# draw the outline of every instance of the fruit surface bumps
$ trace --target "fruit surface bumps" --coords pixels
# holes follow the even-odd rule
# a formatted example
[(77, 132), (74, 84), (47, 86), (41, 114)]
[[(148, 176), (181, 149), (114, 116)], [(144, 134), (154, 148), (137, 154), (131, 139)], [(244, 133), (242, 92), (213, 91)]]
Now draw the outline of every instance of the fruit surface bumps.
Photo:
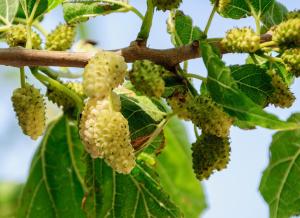
[(154, 64), (153, 62), (147, 60), (143, 60), (141, 61), (135, 61), (133, 65), (132, 69), (129, 73), (130, 80), (137, 90), (141, 92), (141, 93), (150, 97), (156, 97), (158, 98), (162, 96), (164, 92), (165, 88), (165, 83), (162, 77), (163, 75), (166, 71), (162, 66)]
[[(10, 47), (14, 47), (19, 46), (24, 47), (26, 46), (27, 38), (27, 32), (26, 27), (25, 25), (17, 24), (19, 25), (14, 25), (10, 27), (8, 31), (6, 33), (6, 41)], [(35, 49), (40, 49), (41, 43), (41, 39), (39, 35), (36, 32), (32, 31), (31, 32), (31, 36), (32, 48)]]
[(292, 48), (284, 51), (281, 57), (286, 65), (288, 70), (293, 73), (296, 77), (299, 77), (300, 75), (300, 48)]
[(234, 52), (247, 52), (251, 53), (257, 51), (260, 47), (260, 37), (250, 28), (245, 27), (243, 28), (234, 28), (228, 31), (224, 39), (222, 39), (221, 43), (224, 48), (229, 51)]
[(71, 25), (64, 24), (60, 24), (49, 34), (47, 35), (46, 40), (46, 48), (47, 50), (58, 51), (63, 51), (68, 49), (71, 48), (72, 45), (75, 37), (75, 27)]
[(189, 114), (190, 112), (192, 122), (198, 127), (202, 129), (203, 132), (209, 134), (214, 135), (220, 137), (227, 137), (229, 134), (230, 128), (233, 122), (232, 118), (224, 112), (221, 106), (216, 103), (208, 96), (201, 95), (196, 97), (195, 98), (188, 108)]
[[(231, 0), (219, 0), (218, 3), (217, 8), (218, 12), (222, 13), (222, 12), (226, 10), (227, 6), (230, 4)], [(211, 0), (212, 3), (215, 3), (216, 0)]]
[(295, 19), (290, 19), (284, 22), (283, 22), (277, 26), (273, 34), (272, 39), (274, 41), (280, 46), (285, 47), (289, 47), (300, 46), (300, 18), (293, 18)]
[(180, 118), (186, 120), (190, 120), (191, 118), (190, 112), (188, 110), (188, 106), (193, 99), (192, 98), (188, 91), (184, 90), (176, 90), (172, 95), (167, 98), (167, 102), (170, 106), (174, 113)]
[(199, 180), (208, 179), (212, 173), (216, 170), (220, 171), (221, 170), (226, 168), (228, 163), (230, 159), (230, 145), (228, 137), (222, 138), (212, 135), (206, 134), (202, 134), (197, 140), (196, 142), (192, 144), (192, 157), (194, 173)]
[(290, 90), (288, 86), (278, 74), (273, 70), (271, 70), (268, 72), (272, 79), (271, 82), (274, 89), (273, 93), (272, 94), (268, 99), (270, 103), (276, 106), (283, 108), (287, 108), (291, 107), (295, 100), (295, 96), (293, 94)]
[(108, 96), (113, 89), (124, 82), (126, 72), (127, 68), (127, 65), (123, 57), (113, 52), (98, 52), (95, 56), (90, 59), (84, 70), (83, 77), (83, 87), (85, 94), (89, 97), (94, 97), (103, 98)]
[(43, 97), (38, 89), (34, 88), (32, 85), (26, 84), (25, 87), (14, 90), (11, 100), (12, 100), (14, 110), (15, 110), (19, 123), (19, 124), (22, 129), (24, 134), (29, 136), (34, 140), (38, 138), (38, 137), (42, 135), (45, 127), (45, 106)]
[(158, 10), (167, 11), (165, 10), (170, 10), (178, 8), (182, 1), (183, 0), (153, 0), (153, 4), (156, 6)]

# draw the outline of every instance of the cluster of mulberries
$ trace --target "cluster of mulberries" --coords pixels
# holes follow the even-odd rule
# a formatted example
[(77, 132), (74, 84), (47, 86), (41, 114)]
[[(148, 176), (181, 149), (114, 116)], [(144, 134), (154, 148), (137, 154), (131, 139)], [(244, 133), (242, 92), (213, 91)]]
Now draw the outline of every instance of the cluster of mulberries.
[(278, 25), (274, 31), (272, 38), (272, 40), (276, 42), (279, 46), (288, 46), (286, 47), (300, 46), (300, 18), (293, 18), (295, 19), (290, 19)]
[(135, 159), (134, 150), (131, 144), (128, 122), (120, 112), (120, 100), (116, 94), (114, 94), (109, 98), (105, 98), (101, 100), (97, 98), (90, 98), (87, 103), (81, 117), (80, 126), (80, 130), (79, 132), (82, 140), (85, 146), (86, 151), (94, 158), (103, 158), (116, 172), (127, 174), (131, 172), (135, 165)]
[(228, 137), (230, 128), (233, 122), (232, 118), (226, 114), (223, 110), (221, 106), (216, 103), (208, 96), (201, 95), (194, 98), (193, 102), (188, 106), (188, 110), (192, 121), (197, 127), (201, 128), (204, 133), (217, 136), (218, 137)]
[(112, 52), (98, 52), (94, 57), (90, 59), (84, 70), (83, 77), (83, 86), (85, 94), (89, 97), (95, 97), (102, 98), (108, 96), (114, 88), (123, 83), (127, 69), (127, 65), (123, 57)]
[[(11, 47), (14, 47), (19, 46), (24, 47), (26, 46), (27, 38), (27, 33), (26, 26), (19, 24), (11, 27), (10, 27), (6, 33), (6, 40), (7, 44)], [(39, 35), (36, 32), (32, 31), (31, 34), (32, 48), (35, 49), (40, 49), (41, 43), (41, 39)]]
[(158, 10), (164, 10), (162, 11), (170, 10), (178, 8), (182, 1), (183, 0), (153, 0), (153, 4), (157, 7)]
[(229, 51), (234, 52), (247, 52), (251, 53), (257, 51), (260, 47), (260, 37), (250, 28), (245, 28), (235, 28), (228, 31), (224, 39), (221, 41), (222, 47)]
[(300, 75), (300, 48), (291, 48), (293, 49), (288, 49), (284, 51), (281, 57), (282, 59), (286, 65), (289, 71), (291, 71), (295, 76), (299, 77)]
[(174, 113), (176, 113), (179, 118), (186, 120), (190, 120), (191, 118), (190, 112), (188, 110), (188, 106), (192, 100), (193, 99), (189, 92), (186, 90), (176, 90), (173, 94), (166, 99), (168, 104), (171, 108)]
[(271, 70), (268, 72), (272, 79), (272, 81), (271, 82), (274, 89), (274, 90), (272, 94), (268, 99), (268, 101), (276, 106), (283, 108), (287, 108), (291, 107), (295, 100), (295, 96), (293, 94), (290, 90), (288, 86), (276, 72), (277, 71)]
[(135, 61), (133, 65), (132, 69), (129, 73), (129, 76), (130, 80), (137, 90), (141, 92), (143, 94), (152, 97), (156, 97), (158, 98), (162, 96), (164, 92), (165, 88), (165, 83), (162, 77), (165, 73), (166, 71), (162, 66), (154, 64), (153, 62), (147, 60), (144, 60), (140, 61)]
[(51, 32), (51, 33), (47, 35), (46, 42), (46, 48), (47, 50), (58, 51), (63, 51), (68, 49), (71, 47), (75, 37), (75, 27), (71, 25), (63, 24), (59, 25)]
[[(219, 0), (218, 2), (217, 9), (219, 13), (221, 13), (226, 10), (226, 9), (231, 2), (231, 0)], [(214, 3), (217, 1), (215, 0), (211, 0), (212, 3)]]
[(38, 137), (42, 135), (45, 127), (45, 106), (43, 97), (38, 89), (34, 88), (32, 85), (26, 84), (25, 87), (14, 90), (11, 100), (12, 100), (14, 110), (15, 110), (19, 123), (23, 131), (23, 133), (29, 136), (34, 140), (38, 138)]
[(228, 163), (230, 159), (230, 145), (228, 137), (222, 138), (212, 135), (206, 134), (202, 134), (197, 140), (196, 142), (192, 144), (192, 152), (193, 168), (196, 176), (199, 180), (208, 179), (211, 174), (216, 170), (220, 171), (221, 170), (226, 168)]

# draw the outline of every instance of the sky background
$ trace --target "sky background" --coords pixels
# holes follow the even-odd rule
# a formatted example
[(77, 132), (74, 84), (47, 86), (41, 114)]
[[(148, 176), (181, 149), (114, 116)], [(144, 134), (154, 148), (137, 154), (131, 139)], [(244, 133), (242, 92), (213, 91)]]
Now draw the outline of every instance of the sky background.
[[(208, 208), (203, 215), (203, 218), (268, 218), (268, 208), (258, 191), (259, 184), (262, 173), (268, 163), (268, 148), (274, 131), (259, 128), (249, 131), (243, 131), (232, 127), (231, 132), (232, 151), (230, 164), (226, 170), (216, 173), (203, 183), (205, 190), (208, 204)], [(38, 143), (23, 135), (17, 123), (11, 104), (10, 98), (13, 90), (19, 86), (19, 75), (15, 69), (8, 67), (2, 67), (0, 75), (0, 91), (1, 95), (0, 102), (0, 181), (13, 181), (24, 182), (27, 178), (30, 162)], [(114, 49), (127, 46), (136, 36), (139, 30), (141, 22), (139, 18), (131, 12), (126, 14), (116, 14), (98, 17), (87, 22), (89, 38), (98, 42), (100, 47), (104, 49)], [(156, 12), (148, 45), (154, 48), (167, 48), (172, 47), (169, 36), (166, 31), (166, 20), (169, 13)], [(203, 29), (212, 7), (209, 0), (184, 0), (180, 9), (193, 18), (194, 24)], [(254, 26), (254, 20), (250, 18), (239, 20), (225, 19), (216, 14), (208, 35), (210, 37), (222, 37), (228, 29), (233, 27)], [(43, 24), (47, 30), (53, 29), (58, 22), (62, 22), (62, 8), (58, 8), (45, 18)], [(298, 99), (291, 109), (284, 110), (272, 107), (266, 109), (271, 112), (276, 113), (280, 118), (285, 119), (293, 112), (299, 111), (300, 102)], [(190, 61), (190, 72), (206, 76), (206, 70), (201, 59)], [(244, 64), (246, 55), (224, 55), (223, 59), (229, 64)], [(300, 0), (281, 0), (280, 2), (286, 5), (289, 10), (300, 8)], [(132, 0), (131, 4), (145, 12), (145, 0)], [(300, 83), (297, 79), (291, 89), (299, 99), (300, 96)], [(186, 123), (191, 142), (195, 141), (191, 125)]]

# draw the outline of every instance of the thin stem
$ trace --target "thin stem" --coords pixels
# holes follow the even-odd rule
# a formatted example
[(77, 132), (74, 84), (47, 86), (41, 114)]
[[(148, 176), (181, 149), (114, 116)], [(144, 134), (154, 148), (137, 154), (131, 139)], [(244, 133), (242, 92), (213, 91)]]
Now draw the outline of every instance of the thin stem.
[(193, 78), (206, 82), (207, 80), (207, 78), (200, 75), (189, 73), (184, 74), (184, 76), (188, 78)]
[(261, 15), (260, 12), (257, 14), (253, 6), (250, 1), (251, 0), (246, 0), (247, 3), (249, 8), (250, 8), (252, 16), (254, 17), (256, 26), (256, 31), (257, 35), (260, 35), (261, 30), (260, 19)]
[(21, 87), (24, 88), (26, 84), (26, 80), (24, 67), (21, 67), (20, 70), (20, 77)]
[[(45, 36), (49, 35), (48, 34), (48, 32), (37, 20), (33, 22), (32, 25), (32, 26)], [(20, 18), (14, 18), (14, 22), (21, 23), (26, 25), (27, 23), (26, 19)]]
[(8, 30), (10, 27), (10, 25), (5, 25), (7, 26), (1, 26), (0, 28), (0, 32), (4, 32)]
[(119, 5), (125, 8), (130, 11), (131, 11), (135, 14), (140, 18), (141, 18), (143, 21), (144, 17), (140, 11), (136, 8), (133, 6), (121, 1), (115, 0), (103, 0), (103, 2), (105, 2)]
[(144, 18), (143, 21), (140, 31), (137, 38), (138, 40), (147, 41), (152, 25), (153, 18), (154, 12), (154, 6), (152, 0), (147, 0), (147, 10)]
[(267, 41), (269, 42), (265, 42), (260, 44), (260, 48), (270, 47), (278, 45), (277, 44), (277, 43), (273, 41)]
[(29, 18), (27, 18), (27, 22), (26, 26), (27, 36), (26, 48), (29, 49), (33, 48), (32, 47), (32, 41), (31, 32), (31, 28), (34, 18), (34, 16), (39, 5), (40, 1), (41, 0), (36, 0), (35, 4), (34, 5)]
[(39, 73), (38, 72), (37, 68), (31, 68), (31, 71), (32, 73), (35, 77), (36, 78), (43, 83), (45, 83), (54, 87), (63, 92), (68, 96), (74, 100), (79, 110), (81, 111), (83, 107), (83, 102), (81, 98), (76, 94), (59, 82), (51, 78)]
[(142, 20), (144, 19), (144, 17), (140, 11), (136, 8), (130, 5), (128, 8), (130, 10), (135, 14)]
[(211, 12), (205, 28), (204, 33), (206, 35), (207, 35), (213, 19), (215, 14), (217, 10), (217, 5), (218, 1), (215, 1), (214, 7), (213, 8)]
[(194, 126), (194, 133), (197, 139), (201, 136), (199, 134), (198, 131), (197, 126), (195, 124)]
[(278, 62), (283, 63), (283, 60), (281, 58), (269, 56), (264, 54), (260, 55), (260, 56), (265, 58), (269, 60), (271, 62)]
[(259, 63), (257, 59), (253, 53), (250, 53), (250, 56), (253, 61), (257, 66)]

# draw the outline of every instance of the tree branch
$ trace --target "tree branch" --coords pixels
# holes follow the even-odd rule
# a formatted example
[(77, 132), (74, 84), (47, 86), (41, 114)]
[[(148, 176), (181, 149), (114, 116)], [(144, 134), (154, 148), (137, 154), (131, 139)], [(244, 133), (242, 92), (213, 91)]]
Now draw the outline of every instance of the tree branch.
[[(74, 67), (83, 67), (87, 64), (89, 60), (94, 54), (94, 52), (71, 52), (35, 50), (20, 48), (2, 48), (0, 51), (0, 65), (4, 65), (17, 67), (32, 66), (51, 66)], [(116, 52), (123, 56), (124, 56), (126, 62), (130, 63), (139, 60), (147, 59), (164, 66), (168, 68), (171, 68), (184, 61), (201, 57), (201, 52), (199, 46), (199, 42), (196, 41), (191, 44), (175, 48), (160, 50), (162, 49), (155, 49), (149, 48), (138, 42), (134, 42), (128, 47), (118, 50), (113, 50)], [(261, 36), (261, 42), (271, 41), (272, 35), (266, 34)], [(219, 41), (211, 43), (220, 48), (222, 54), (229, 53), (222, 48)]]

